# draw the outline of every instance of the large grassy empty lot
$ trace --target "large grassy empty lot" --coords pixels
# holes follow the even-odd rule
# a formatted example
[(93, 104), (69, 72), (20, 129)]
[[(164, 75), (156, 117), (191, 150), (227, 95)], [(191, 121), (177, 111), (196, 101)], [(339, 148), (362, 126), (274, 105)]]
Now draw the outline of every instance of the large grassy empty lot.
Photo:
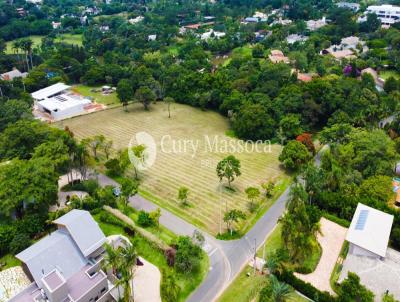
[[(229, 153), (210, 152), (205, 136), (209, 137), (211, 141), (217, 136), (219, 140), (238, 141), (225, 135), (229, 128), (228, 121), (217, 113), (209, 111), (205, 112), (185, 105), (174, 104), (172, 110), (172, 116), (170, 120), (164, 103), (151, 104), (151, 111), (145, 112), (140, 104), (131, 105), (127, 114), (120, 107), (64, 121), (61, 126), (68, 126), (74, 133), (77, 138), (82, 138), (102, 134), (112, 140), (115, 148), (119, 149), (127, 147), (131, 138), (140, 131), (145, 131), (153, 136), (157, 144), (158, 149), (156, 162), (151, 168), (141, 173), (141, 189), (143, 195), (213, 234), (218, 233), (220, 220), (220, 206), (223, 214), (227, 205), (228, 209), (237, 208), (247, 212), (247, 200), (244, 190), (249, 186), (258, 186), (262, 183), (272, 178), (282, 182), (287, 183), (287, 177), (280, 168), (278, 158), (282, 147), (272, 144), (270, 153), (259, 152), (234, 154), (241, 161), (242, 169), (242, 175), (233, 182), (234, 192), (227, 190), (219, 190), (219, 180), (216, 174), (216, 164)], [(161, 140), (164, 135), (170, 135), (172, 139), (183, 140), (192, 140), (199, 143), (197, 154), (193, 154), (190, 150), (186, 153), (174, 154), (161, 152)], [(189, 207), (181, 207), (177, 201), (177, 191), (182, 186), (189, 188)], [(245, 228), (249, 226), (249, 222), (243, 220), (238, 227)], [(171, 144), (167, 142), (163, 151), (169, 152)], [(264, 203), (264, 211), (272, 202), (271, 200)], [(248, 216), (254, 217), (257, 213)]]
[[(62, 42), (67, 44), (71, 44), (75, 45), (82, 46), (82, 35), (80, 34), (60, 34), (55, 38), (55, 42)], [(33, 43), (33, 48), (36, 48), (41, 46), (42, 42), (42, 39), (46, 36), (37, 35), (33, 35), (31, 36), (25, 37), (31, 39)], [(6, 44), (6, 53), (8, 54), (12, 54), (14, 53), (13, 44), (14, 41), (8, 41)], [(19, 50), (20, 54), (23, 50)]]

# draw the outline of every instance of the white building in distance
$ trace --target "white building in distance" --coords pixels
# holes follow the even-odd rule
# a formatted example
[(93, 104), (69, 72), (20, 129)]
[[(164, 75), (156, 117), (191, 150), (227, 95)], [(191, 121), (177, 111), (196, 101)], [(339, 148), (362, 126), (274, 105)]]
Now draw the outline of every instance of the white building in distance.
[(385, 4), (383, 5), (373, 5), (368, 7), (364, 15), (358, 18), (358, 22), (365, 22), (367, 19), (367, 15), (373, 13), (375, 13), (380, 20), (383, 26), (384, 25), (389, 26), (394, 24), (395, 23), (400, 22), (400, 7), (392, 5)]
[(349, 9), (355, 12), (359, 11), (360, 7), (360, 4), (356, 3), (348, 2), (338, 2), (336, 5), (337, 7), (342, 8)]
[(79, 95), (72, 93), (69, 89), (71, 87), (62, 83), (58, 83), (35, 92), (31, 94), (35, 102), (35, 107), (44, 115), (49, 115), (52, 121), (57, 121), (72, 117), (78, 115), (86, 113), (86, 108), (92, 104), (91, 100), (85, 98)]
[(318, 30), (318, 29), (323, 27), (327, 24), (326, 19), (324, 16), (322, 19), (316, 20), (310, 20), (306, 21), (307, 28), (308, 30), (313, 31)]
[(215, 31), (211, 29), (211, 30), (200, 35), (200, 39), (203, 40), (207, 40), (215, 38), (218, 39), (224, 37), (226, 34), (223, 32), (221, 32)]

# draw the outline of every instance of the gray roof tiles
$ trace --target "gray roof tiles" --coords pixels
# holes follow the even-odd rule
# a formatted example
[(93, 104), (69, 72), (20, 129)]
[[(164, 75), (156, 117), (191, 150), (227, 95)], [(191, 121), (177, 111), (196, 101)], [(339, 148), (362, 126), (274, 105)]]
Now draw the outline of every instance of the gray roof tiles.
[(45, 237), (27, 249), (16, 255), (16, 257), (26, 264), (29, 270), (39, 287), (43, 287), (41, 278), (57, 268), (64, 278), (67, 279), (73, 275), (77, 271), (87, 264), (87, 261), (78, 248), (70, 236), (64, 232), (58, 230)]
[(105, 243), (106, 239), (104, 234), (101, 230), (96, 222), (92, 217), (89, 212), (81, 210), (74, 209), (65, 215), (61, 217), (54, 221), (55, 224), (60, 225), (66, 228), (69, 233), (84, 256), (86, 257), (102, 246)]

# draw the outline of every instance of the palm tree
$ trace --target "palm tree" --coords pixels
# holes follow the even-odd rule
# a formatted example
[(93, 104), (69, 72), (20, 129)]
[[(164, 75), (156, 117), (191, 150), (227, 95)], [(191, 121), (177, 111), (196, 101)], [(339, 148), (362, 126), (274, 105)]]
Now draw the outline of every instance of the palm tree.
[(133, 272), (131, 268), (131, 267), (124, 266), (121, 270), (120, 272), (121, 274), (121, 282), (124, 290), (123, 295), (123, 301), (126, 302), (133, 301), (133, 288), (131, 285), (131, 284), (133, 277)]
[[(106, 243), (104, 247), (106, 252), (103, 262), (103, 267), (105, 271), (109, 271), (111, 269), (114, 276), (115, 276), (121, 265), (121, 261), (120, 256), (117, 250), (112, 247), (111, 245), (107, 244)], [(120, 297), (120, 286), (122, 282), (117, 278), (116, 277), (117, 280), (114, 285), (117, 287), (118, 291), (118, 297)]]
[(292, 294), (292, 289), (285, 283), (278, 281), (276, 277), (272, 275), (271, 279), (271, 283), (272, 295), (273, 301), (278, 302), (285, 302)]
[(13, 41), (12, 46), (12, 48), (14, 52), (15, 55), (16, 53), (18, 60), (18, 62), (21, 62), (20, 54), (19, 53), (19, 49), (21, 48), (21, 44), (20, 40), (15, 40), (17, 41)]
[[(132, 296), (133, 298), (133, 277), (137, 259), (137, 255), (135, 247), (131, 244), (128, 244), (121, 252), (122, 264), (123, 262), (125, 269), (125, 270), (129, 271), (124, 273), (123, 276), (130, 279), (127, 279), (127, 287), (129, 287), (129, 296), (126, 297), (128, 297)], [(125, 297), (125, 292), (126, 290), (124, 285), (124, 287), (124, 295)]]

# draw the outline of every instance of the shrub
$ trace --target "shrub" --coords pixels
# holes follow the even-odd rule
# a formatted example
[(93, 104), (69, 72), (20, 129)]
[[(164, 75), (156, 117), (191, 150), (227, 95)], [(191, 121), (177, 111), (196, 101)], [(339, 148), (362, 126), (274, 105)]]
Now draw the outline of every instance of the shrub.
[(126, 227), (126, 224), (122, 221), (113, 215), (107, 212), (103, 211), (102, 213), (101, 211), (100, 218), (99, 216), (101, 222), (110, 224), (122, 227)]
[(129, 236), (134, 237), (135, 235), (135, 230), (130, 226), (128, 225), (124, 227), (124, 232)]
[(28, 233), (17, 233), (12, 240), (10, 244), (10, 250), (14, 255), (20, 252), (25, 249), (31, 245), (31, 241)]
[(327, 292), (322, 292), (317, 289), (309, 283), (303, 281), (294, 276), (292, 272), (284, 270), (282, 273), (276, 273), (276, 277), (281, 281), (286, 283), (290, 285), (298, 291), (310, 298), (320, 302), (333, 302), (337, 300)]
[(349, 221), (338, 217), (334, 215), (330, 214), (326, 212), (323, 212), (322, 215), (325, 218), (340, 225), (344, 227), (349, 228), (350, 224), (350, 222)]
[(30, 215), (31, 214), (24, 216), (24, 218), (17, 222), (16, 226), (18, 230), (19, 233), (25, 233), (32, 237), (35, 235), (44, 231), (46, 223), (46, 221), (48, 217), (46, 216), (36, 214)]
[(114, 158), (109, 160), (105, 163), (105, 166), (107, 170), (107, 174), (113, 176), (119, 176), (122, 174), (123, 170), (118, 159)]
[(13, 239), (16, 229), (11, 225), (1, 225), (0, 228), (0, 255), (3, 255), (9, 252), (9, 247), (10, 243)]
[(190, 237), (186, 236), (179, 236), (177, 244), (177, 251), (175, 257), (175, 266), (178, 271), (184, 273), (191, 273), (198, 270), (200, 265), (200, 260), (202, 256), (201, 252), (201, 248), (193, 243)]
[(150, 216), (150, 214), (142, 210), (138, 213), (137, 224), (143, 227), (148, 227), (153, 225), (153, 221)]

